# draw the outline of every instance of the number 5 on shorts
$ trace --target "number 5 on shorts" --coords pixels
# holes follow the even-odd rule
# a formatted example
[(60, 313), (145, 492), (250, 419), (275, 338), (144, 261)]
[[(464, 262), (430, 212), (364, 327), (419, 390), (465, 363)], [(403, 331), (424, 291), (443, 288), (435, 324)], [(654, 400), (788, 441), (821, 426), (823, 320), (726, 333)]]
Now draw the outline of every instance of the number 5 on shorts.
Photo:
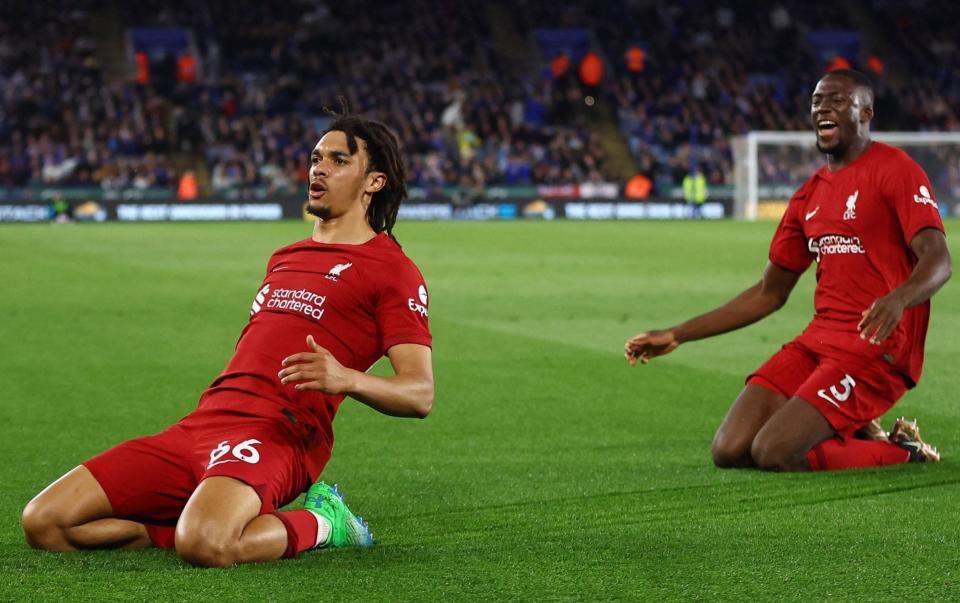
[[(230, 462), (237, 462), (241, 461), (252, 464), (256, 464), (260, 459), (260, 455), (258, 451), (253, 445), (262, 443), (258, 440), (254, 439), (248, 439), (231, 448), (227, 440), (223, 441), (215, 448), (210, 453), (210, 462), (207, 469), (219, 464)], [(223, 459), (223, 457), (232, 451), (233, 458)]]
[(836, 385), (830, 387), (830, 393), (833, 394), (832, 398), (827, 394), (826, 390), (822, 389), (818, 390), (817, 395), (835, 406), (839, 408), (839, 402), (845, 402), (849, 397), (856, 383), (852, 376), (846, 373), (839, 384), (843, 390), (838, 390)]

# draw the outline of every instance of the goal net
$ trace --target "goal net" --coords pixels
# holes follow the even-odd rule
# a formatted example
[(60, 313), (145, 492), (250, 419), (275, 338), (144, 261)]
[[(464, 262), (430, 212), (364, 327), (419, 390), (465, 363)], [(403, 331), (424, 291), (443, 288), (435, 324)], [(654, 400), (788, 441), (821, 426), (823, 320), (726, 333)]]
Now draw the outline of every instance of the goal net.
[[(767, 131), (754, 131), (745, 135), (733, 137), (731, 142), (734, 164), (734, 217), (738, 219), (779, 219), (794, 191), (826, 161), (817, 149), (813, 132)], [(930, 179), (938, 202), (952, 214), (960, 203), (960, 132), (873, 132), (871, 138), (903, 149), (923, 167)]]

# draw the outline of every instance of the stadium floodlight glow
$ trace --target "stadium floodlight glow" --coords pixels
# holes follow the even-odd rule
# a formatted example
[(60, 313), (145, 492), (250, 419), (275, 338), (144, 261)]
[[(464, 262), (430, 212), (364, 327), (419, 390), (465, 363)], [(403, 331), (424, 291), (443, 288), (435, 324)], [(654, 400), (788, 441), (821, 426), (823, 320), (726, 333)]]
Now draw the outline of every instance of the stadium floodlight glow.
[[(737, 219), (756, 220), (759, 216), (758, 209), (762, 201), (784, 202), (825, 160), (816, 148), (815, 134), (811, 131), (752, 131), (744, 135), (732, 137), (734, 192), (733, 216)], [(954, 203), (960, 200), (960, 190), (950, 190), (940, 182), (940, 174), (947, 174), (943, 182), (956, 182), (954, 176), (960, 177), (960, 132), (871, 132), (871, 138), (906, 150), (925, 170), (930, 177), (939, 200)], [(764, 152), (776, 154), (774, 158), (764, 158)]]

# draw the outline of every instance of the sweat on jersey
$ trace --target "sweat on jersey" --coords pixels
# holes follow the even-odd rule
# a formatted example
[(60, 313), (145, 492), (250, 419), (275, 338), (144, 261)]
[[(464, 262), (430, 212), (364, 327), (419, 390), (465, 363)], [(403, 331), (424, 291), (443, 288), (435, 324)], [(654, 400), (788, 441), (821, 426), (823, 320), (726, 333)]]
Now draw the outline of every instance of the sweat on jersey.
[[(808, 328), (835, 335), (841, 345), (858, 345), (848, 336), (855, 334), (863, 312), (877, 299), (888, 294), (910, 276), (917, 260), (909, 245), (916, 234), (925, 228), (944, 229), (929, 180), (923, 169), (902, 150), (874, 141), (862, 155), (842, 169), (832, 173), (826, 165), (820, 169), (795, 192), (773, 238), (769, 254), (770, 261), (787, 270), (801, 274), (816, 260), (815, 315)], [(911, 388), (918, 382), (922, 370), (924, 343), (929, 319), (930, 300), (904, 311), (902, 319), (888, 339), (881, 344), (882, 357), (904, 376)]]
[(285, 415), (307, 435), (307, 468), (312, 478), (318, 477), (333, 445), (332, 421), (345, 395), (331, 395), (316, 391), (297, 391), (292, 383), (282, 385), (278, 376), (283, 358), (299, 352), (307, 352), (306, 335), (311, 335), (344, 366), (365, 372), (394, 345), (408, 343), (431, 346), (432, 340), (428, 325), (428, 298), (424, 280), (418, 268), (386, 234), (380, 233), (364, 244), (325, 244), (306, 239), (280, 249), (270, 256), (266, 276), (255, 296), (248, 323), (241, 334), (229, 364), (202, 395), (197, 408), (222, 408), (255, 415), (272, 416)]

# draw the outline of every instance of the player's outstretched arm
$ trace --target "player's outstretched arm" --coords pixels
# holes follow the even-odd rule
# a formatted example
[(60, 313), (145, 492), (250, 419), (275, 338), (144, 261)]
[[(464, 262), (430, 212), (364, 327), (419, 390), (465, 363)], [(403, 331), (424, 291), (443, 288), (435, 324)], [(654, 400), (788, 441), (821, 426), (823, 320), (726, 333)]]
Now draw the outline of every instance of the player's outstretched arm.
[(863, 317), (858, 326), (861, 338), (870, 340), (872, 344), (880, 344), (890, 335), (899, 323), (905, 309), (923, 303), (932, 297), (952, 275), (951, 259), (944, 234), (935, 228), (926, 228), (917, 233), (911, 241), (910, 246), (917, 258), (917, 262), (910, 276), (902, 284), (885, 296), (875, 300), (871, 306), (862, 313)]
[(777, 310), (785, 304), (801, 275), (768, 262), (761, 280), (722, 306), (668, 329), (643, 332), (627, 340), (624, 350), (626, 359), (632, 366), (639, 362), (646, 364), (651, 359), (671, 352), (683, 343), (713, 336), (741, 328), (757, 321)]
[(299, 390), (316, 390), (331, 394), (346, 394), (385, 414), (400, 417), (424, 418), (431, 412), (434, 394), (434, 386), (432, 364), (432, 352), (429, 347), (416, 344), (399, 344), (390, 348), (387, 353), (396, 375), (388, 377), (380, 377), (345, 367), (339, 363), (331, 353), (317, 344), (311, 336), (307, 336), (307, 345), (311, 351), (298, 353), (284, 359), (282, 368), (278, 374), (283, 384), (295, 383), (294, 387)]

